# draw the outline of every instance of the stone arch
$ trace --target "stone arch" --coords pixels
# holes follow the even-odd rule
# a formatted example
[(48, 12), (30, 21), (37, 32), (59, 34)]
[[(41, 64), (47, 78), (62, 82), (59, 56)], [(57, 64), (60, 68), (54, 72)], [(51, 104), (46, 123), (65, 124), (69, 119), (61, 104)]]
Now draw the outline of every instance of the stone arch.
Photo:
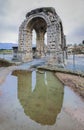
[(47, 25), (49, 26), (51, 23), (50, 18), (49, 20), (49, 16), (48, 18), (47, 15), (43, 13), (41, 14), (34, 14), (32, 17), (32, 15), (28, 17), (26, 21), (25, 20), (24, 31), (26, 29), (29, 22), (33, 19), (38, 17), (44, 19)]
[[(32, 30), (35, 29), (37, 36), (37, 57), (43, 57), (44, 55), (44, 36), (47, 31), (47, 46), (46, 50), (47, 50), (46, 52), (50, 55), (54, 56), (54, 53), (56, 53), (56, 51), (60, 52), (60, 44), (63, 44), (61, 39), (62, 39), (63, 33), (63, 28), (60, 23), (61, 23), (59, 19), (60, 19), (58, 15), (56, 13), (54, 9), (55, 8), (47, 7), (43, 8), (41, 8), (33, 10), (30, 12), (26, 14), (26, 18), (22, 24), (21, 25), (19, 29), (19, 47), (18, 49), (21, 54), (22, 55), (20, 55), (23, 61), (27, 61), (32, 60), (33, 56), (32, 51)], [(59, 28), (58, 26), (59, 24)]]
[[(44, 37), (45, 33), (47, 30), (47, 24), (45, 20), (41, 17), (33, 17), (31, 20), (27, 21), (26, 25), (25, 26), (23, 31), (27, 33), (24, 35), (25, 39), (25, 44), (24, 42), (25, 45), (24, 46), (26, 47), (27, 53), (29, 50), (30, 54), (32, 51), (32, 43), (31, 45), (32, 39), (32, 30), (34, 29), (36, 31), (37, 37), (37, 45), (36, 43), (37, 50), (36, 48), (37, 54), (36, 53), (37, 57), (41, 57), (44, 56)], [(32, 57), (30, 58), (34, 57), (32, 55), (32, 53), (31, 56), (29, 54), (29, 58)]]

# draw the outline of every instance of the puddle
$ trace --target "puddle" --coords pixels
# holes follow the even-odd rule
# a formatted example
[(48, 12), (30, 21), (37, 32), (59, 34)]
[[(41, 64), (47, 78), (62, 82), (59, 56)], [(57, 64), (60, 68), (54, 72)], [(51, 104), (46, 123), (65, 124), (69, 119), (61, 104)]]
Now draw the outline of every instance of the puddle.
[[(31, 72), (26, 72), (25, 74), (23, 70), (19, 74), (13, 73), (13, 75), (9, 74), (6, 80), (0, 87), (0, 130), (49, 130), (80, 130), (84, 130), (84, 121), (84, 117), (82, 117), (84, 112), (84, 104), (80, 99), (70, 88), (66, 87), (64, 88), (62, 84), (59, 81), (54, 75), (54, 74), (50, 72), (46, 72), (40, 73), (35, 71)], [(74, 113), (78, 113), (77, 115)], [(80, 115), (82, 115), (81, 117), (80, 119)]]
[(45, 72), (41, 74), (40, 73), (35, 71), (23, 74), (24, 73), (23, 71), (19, 74), (17, 74), (18, 80), (18, 98), (23, 108), (26, 115), (30, 117), (30, 118), (36, 122), (37, 122), (43, 125), (53, 125), (55, 123), (58, 113), (60, 113), (62, 105), (63, 99), (63, 87), (61, 83), (53, 76), (53, 73), (47, 72)]

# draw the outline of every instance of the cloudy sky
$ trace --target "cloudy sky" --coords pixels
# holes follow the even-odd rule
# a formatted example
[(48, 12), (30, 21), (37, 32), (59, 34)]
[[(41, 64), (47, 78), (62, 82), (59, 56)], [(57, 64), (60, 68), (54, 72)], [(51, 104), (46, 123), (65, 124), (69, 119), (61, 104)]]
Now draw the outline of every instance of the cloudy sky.
[(26, 13), (31, 10), (40, 7), (48, 7), (46, 6), (54, 7), (57, 13), (60, 17), (62, 21), (64, 29), (64, 32), (66, 36), (67, 44), (81, 43), (84, 38), (84, 0), (0, 0), (0, 42), (8, 42), (17, 43), (18, 41), (18, 30), (21, 23), (25, 18)]

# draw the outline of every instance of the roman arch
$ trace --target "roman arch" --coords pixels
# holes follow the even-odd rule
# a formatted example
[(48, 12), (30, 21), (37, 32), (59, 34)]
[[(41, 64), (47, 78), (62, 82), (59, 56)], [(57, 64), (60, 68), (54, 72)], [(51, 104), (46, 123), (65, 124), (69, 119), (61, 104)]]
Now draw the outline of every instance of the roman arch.
[[(35, 30), (36, 34), (36, 57), (39, 58), (46, 56), (44, 55), (46, 54), (50, 55), (51, 59), (53, 59), (53, 57), (57, 58), (62, 50), (64, 50), (65, 46), (65, 39), (63, 31), (62, 22), (61, 20), (55, 11), (55, 9), (51, 7), (47, 7), (45, 8), (40, 8), (33, 10), (32, 11), (27, 13), (26, 16), (25, 20), (24, 20), (19, 28), (19, 44), (18, 48), (19, 56), (20, 59), (25, 62), (26, 61), (31, 61), (33, 59), (32, 44), (32, 31)], [(44, 44), (44, 38), (46, 32), (47, 34), (47, 45)]]

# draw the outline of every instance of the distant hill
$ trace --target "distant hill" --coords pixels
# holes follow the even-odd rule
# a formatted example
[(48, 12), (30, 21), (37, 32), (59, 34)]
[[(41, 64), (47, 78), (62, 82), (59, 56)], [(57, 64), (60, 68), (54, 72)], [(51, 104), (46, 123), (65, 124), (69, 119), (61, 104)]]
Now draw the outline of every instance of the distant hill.
[(17, 46), (19, 45), (15, 43), (16, 44), (12, 43), (0, 43), (0, 49), (12, 49), (12, 47)]
[[(15, 43), (0, 43), (0, 49), (12, 49), (12, 47), (17, 46), (19, 45)], [(34, 44), (32, 44), (32, 47), (36, 47), (36, 45)]]

